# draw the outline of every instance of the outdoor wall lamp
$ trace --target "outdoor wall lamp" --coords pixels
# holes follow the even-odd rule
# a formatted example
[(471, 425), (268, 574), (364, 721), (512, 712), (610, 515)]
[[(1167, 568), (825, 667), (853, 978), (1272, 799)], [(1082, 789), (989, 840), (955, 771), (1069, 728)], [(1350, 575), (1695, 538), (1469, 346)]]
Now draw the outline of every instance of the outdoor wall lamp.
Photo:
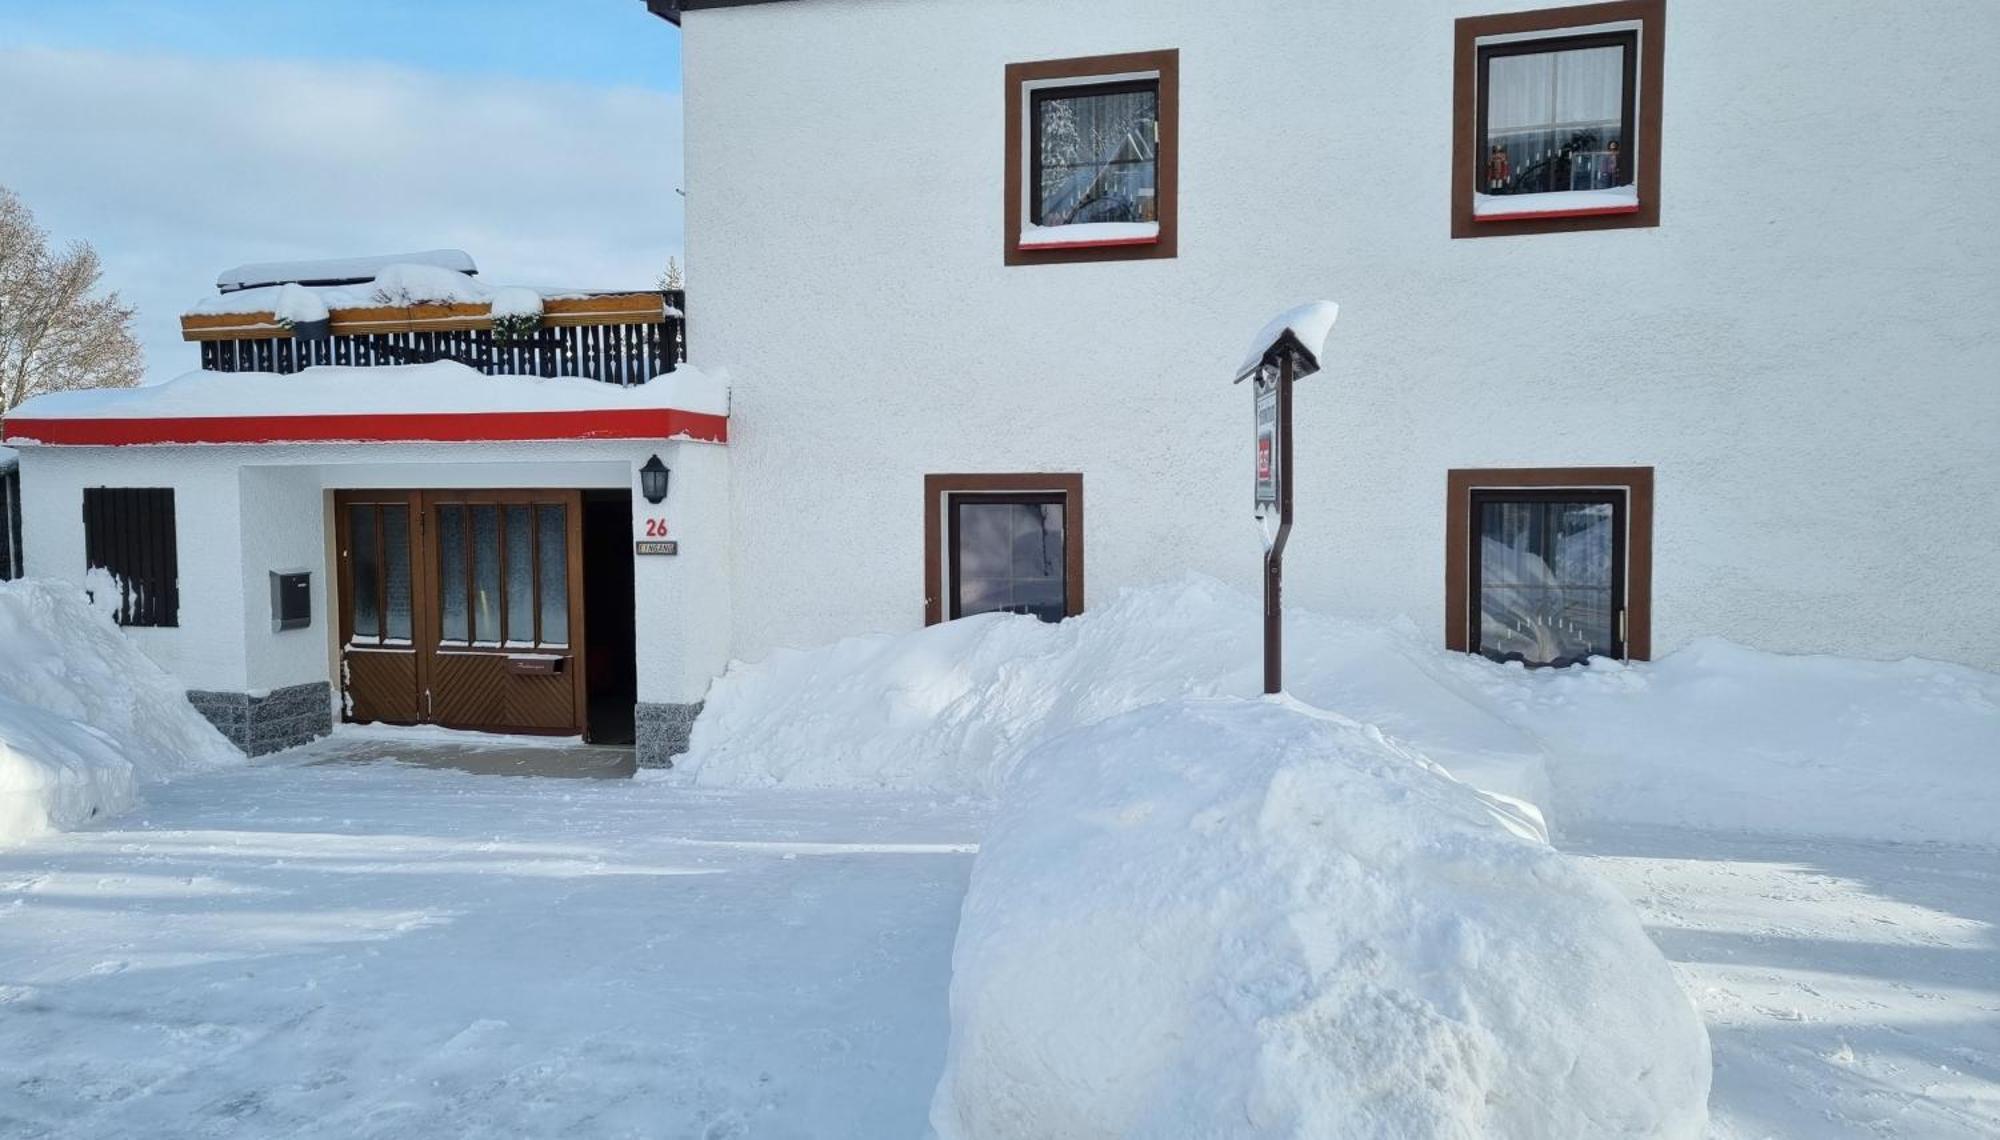
[(639, 471), (642, 493), (648, 502), (657, 505), (667, 497), (670, 471), (655, 453)]

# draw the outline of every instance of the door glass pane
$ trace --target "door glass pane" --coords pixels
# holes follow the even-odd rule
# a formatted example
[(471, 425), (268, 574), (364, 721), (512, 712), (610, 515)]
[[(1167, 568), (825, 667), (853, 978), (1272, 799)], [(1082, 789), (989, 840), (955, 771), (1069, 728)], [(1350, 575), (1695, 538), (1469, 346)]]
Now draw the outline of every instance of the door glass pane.
[(1047, 226), (1088, 223), (1156, 222), (1158, 88), (1155, 82), (1134, 87), (1058, 89), (1036, 95), (1034, 105), (1038, 152), (1032, 222)]
[(531, 645), (534, 641), (534, 611), (536, 600), (534, 585), (535, 554), (531, 522), (531, 506), (513, 503), (505, 508), (507, 642), (511, 645)]
[(569, 643), (567, 531), (566, 507), (562, 505), (538, 505), (538, 534), (540, 561), (540, 611), (543, 644), (565, 646)]
[(464, 507), (454, 505), (438, 507), (438, 578), (442, 640), (461, 642), (468, 641), (467, 554)]
[(967, 499), (954, 502), (958, 525), (955, 564), (958, 581), (958, 616), (995, 611), (1031, 614), (1045, 621), (1060, 621), (1066, 612), (1066, 588), (1064, 509), (1060, 502), (1011, 502)]
[(385, 505), (380, 508), (383, 533), (385, 572), (385, 611), (387, 636), (390, 640), (406, 642), (411, 638), (411, 579), (409, 549), (409, 515), (407, 506)]
[(376, 642), (380, 636), (380, 600), (377, 580), (381, 569), (375, 530), (376, 510), (372, 505), (353, 504), (348, 507), (349, 540), (350, 614), (353, 641)]
[(1490, 57), (1487, 64), (1487, 135), (1481, 150), (1487, 169), (1480, 188), (1489, 195), (1606, 189), (1630, 184), (1629, 141), (1622, 136), (1627, 93), (1625, 86), (1625, 58), (1630, 46), (1612, 45)]
[(473, 566), (472, 596), (473, 638), (476, 644), (497, 644), (501, 635), (500, 611), (501, 603), (501, 586), (499, 570), (499, 531), (498, 508), (491, 504), (476, 504), (471, 507)]
[(1480, 505), (1480, 578), (1479, 583), (1480, 651), (1497, 660), (1517, 660), (1536, 665), (1565, 665), (1596, 655), (1615, 656), (1616, 644), (1615, 508), (1612, 502), (1488, 501)]

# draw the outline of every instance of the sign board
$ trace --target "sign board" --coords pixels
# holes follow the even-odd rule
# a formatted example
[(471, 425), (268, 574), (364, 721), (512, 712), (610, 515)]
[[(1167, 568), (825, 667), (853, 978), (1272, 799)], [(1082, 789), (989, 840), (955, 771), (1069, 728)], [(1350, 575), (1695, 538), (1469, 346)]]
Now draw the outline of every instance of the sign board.
[(1274, 379), (1267, 380), (1261, 371), (1254, 383), (1255, 437), (1255, 461), (1254, 504), (1259, 514), (1277, 506), (1280, 500), (1282, 473), (1280, 459), (1279, 383)]
[(635, 542), (635, 555), (644, 556), (673, 556), (678, 554), (678, 540), (640, 540)]

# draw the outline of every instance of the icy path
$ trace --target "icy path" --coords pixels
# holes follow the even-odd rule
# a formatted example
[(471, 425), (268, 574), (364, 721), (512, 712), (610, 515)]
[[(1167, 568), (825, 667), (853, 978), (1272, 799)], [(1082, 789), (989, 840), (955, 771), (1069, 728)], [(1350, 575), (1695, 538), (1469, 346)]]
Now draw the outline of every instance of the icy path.
[(1579, 837), (1563, 846), (1582, 855), (1633, 898), (1710, 1025), (1716, 1061), (1711, 1134), (1723, 1140), (1760, 1138), (1953, 1140), (2000, 1137), (2000, 851), (1724, 837), (1698, 833), (1626, 829)]
[(141, 810), (104, 829), (61, 835), (0, 854), (0, 1136), (137, 1137), (734, 1136), (917, 1137), (942, 1057), (950, 949), (977, 826), (963, 809), (849, 795), (702, 793), (617, 781), (511, 779), (387, 765), (253, 768), (153, 789)]

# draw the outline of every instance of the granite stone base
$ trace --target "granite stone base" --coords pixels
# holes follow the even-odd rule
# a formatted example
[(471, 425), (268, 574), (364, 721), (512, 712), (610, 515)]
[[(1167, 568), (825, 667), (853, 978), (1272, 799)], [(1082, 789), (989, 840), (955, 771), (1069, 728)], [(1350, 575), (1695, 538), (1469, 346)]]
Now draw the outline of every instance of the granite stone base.
[(673, 766), (673, 758), (687, 751), (693, 725), (703, 707), (703, 702), (682, 704), (640, 702), (635, 708), (635, 756), (637, 765), (643, 768), (669, 768)]
[(309, 742), (332, 731), (331, 686), (326, 682), (316, 682), (274, 689), (263, 695), (193, 690), (187, 692), (188, 701), (237, 747), (250, 756), (259, 756)]

